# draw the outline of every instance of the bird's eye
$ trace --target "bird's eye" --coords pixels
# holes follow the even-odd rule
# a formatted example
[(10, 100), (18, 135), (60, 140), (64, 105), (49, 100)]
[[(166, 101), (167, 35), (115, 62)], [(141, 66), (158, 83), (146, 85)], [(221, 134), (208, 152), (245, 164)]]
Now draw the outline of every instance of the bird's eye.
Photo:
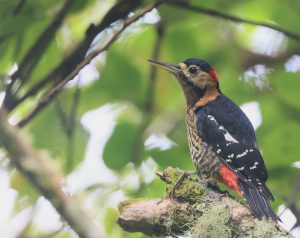
[(189, 73), (194, 74), (196, 74), (198, 70), (197, 67), (193, 66), (192, 65), (189, 69)]

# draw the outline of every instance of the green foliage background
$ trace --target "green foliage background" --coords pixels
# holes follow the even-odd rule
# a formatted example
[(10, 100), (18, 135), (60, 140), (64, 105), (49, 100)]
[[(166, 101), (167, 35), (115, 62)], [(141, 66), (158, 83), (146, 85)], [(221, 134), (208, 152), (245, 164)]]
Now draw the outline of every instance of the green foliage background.
[[(145, 237), (140, 234), (125, 234), (115, 223), (118, 214), (116, 208), (106, 205), (111, 192), (121, 189), (127, 197), (152, 197), (161, 196), (165, 190), (157, 178), (148, 183), (144, 181), (145, 175), (141, 171), (141, 165), (150, 155), (160, 169), (171, 166), (189, 170), (193, 169), (188, 149), (185, 125), (185, 101), (180, 88), (168, 73), (159, 70), (155, 80), (151, 80), (150, 75), (151, 66), (145, 61), (152, 57), (158, 35), (154, 24), (140, 22), (129, 27), (118, 41), (102, 56), (105, 60), (93, 62), (100, 73), (99, 79), (80, 88), (80, 99), (72, 122), (75, 126), (74, 134), (71, 143), (58, 110), (59, 106), (66, 116), (71, 111), (76, 87), (66, 87), (56, 101), (48, 106), (29, 123), (24, 129), (30, 136), (35, 147), (47, 151), (61, 166), (67, 174), (75, 170), (82, 164), (89, 135), (79, 122), (84, 113), (109, 103), (126, 105), (118, 116), (115, 128), (104, 149), (103, 158), (106, 166), (114, 171), (120, 182), (115, 184), (108, 194), (97, 196), (94, 210), (109, 237)], [(158, 58), (163, 61), (176, 63), (193, 56), (204, 59), (211, 63), (218, 72), (222, 91), (239, 105), (253, 100), (259, 103), (263, 121), (257, 132), (257, 139), (269, 172), (269, 180), (268, 184), (276, 199), (273, 205), (275, 209), (289, 198), (292, 186), (299, 171), (292, 163), (300, 160), (300, 107), (299, 100), (300, 72), (286, 72), (285, 65), (290, 58), (300, 53), (300, 42), (285, 37), (273, 55), (258, 53), (252, 47), (254, 32), (259, 28), (243, 24), (239, 24), (163, 4), (157, 9), (164, 29)], [(7, 74), (15, 62), (19, 63), (51, 20), (56, 17), (56, 12), (63, 2), (58, 0), (44, 1), (27, 0), (21, 10), (16, 14), (12, 13), (19, 0), (0, 1), (0, 50), (1, 54), (0, 63), (1, 91), (5, 89), (9, 79)], [(69, 10), (67, 16), (29, 78), (20, 90), (21, 95), (59, 64), (66, 55), (84, 38), (86, 29), (90, 24), (99, 22), (114, 1), (107, 0), (99, 1), (94, 0), (82, 1), (77, 0)], [(265, 22), (272, 22), (292, 32), (300, 32), (299, 16), (300, 2), (272, 0), (262, 1), (190, 1), (195, 5), (218, 10), (225, 13)], [(12, 167), (5, 167), (10, 173), (11, 180), (10, 185), (19, 192), (16, 214), (25, 207), (36, 202), (39, 195)], [(163, 151), (157, 148), (147, 150), (143, 144), (152, 133), (163, 133), (175, 144), (171, 148)], [(264, 76), (262, 90), (256, 86), (254, 76), (248, 83), (243, 80), (244, 72), (261, 63), (272, 70)], [(22, 118), (42, 95), (38, 94), (20, 105), (10, 114), (15, 118)], [(134, 169), (137, 173), (138, 187), (132, 188), (121, 183)], [(95, 191), (100, 191), (112, 185), (106, 184), (96, 184), (80, 192), (85, 198)], [(40, 232), (32, 226), (25, 231), (29, 234), (36, 234)], [(70, 237), (69, 232), (60, 232), (55, 237)], [(261, 39), (269, 37), (270, 32), (266, 31), (260, 35)], [(295, 204), (300, 207), (300, 197), (299, 192)], [(145, 1), (145, 5), (152, 1)]]

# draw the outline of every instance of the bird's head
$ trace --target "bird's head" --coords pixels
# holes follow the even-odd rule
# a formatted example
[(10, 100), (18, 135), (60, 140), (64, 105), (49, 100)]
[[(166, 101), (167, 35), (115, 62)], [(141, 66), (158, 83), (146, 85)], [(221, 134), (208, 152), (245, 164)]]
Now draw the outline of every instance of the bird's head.
[(181, 86), (184, 92), (187, 102), (188, 106), (192, 105), (204, 96), (208, 92), (215, 91), (216, 93), (220, 93), (218, 77), (216, 72), (214, 68), (208, 63), (206, 61), (194, 58), (190, 58), (178, 64), (173, 64), (157, 61), (149, 60), (150, 63), (156, 66), (159, 66), (165, 69), (175, 76), (178, 82)]

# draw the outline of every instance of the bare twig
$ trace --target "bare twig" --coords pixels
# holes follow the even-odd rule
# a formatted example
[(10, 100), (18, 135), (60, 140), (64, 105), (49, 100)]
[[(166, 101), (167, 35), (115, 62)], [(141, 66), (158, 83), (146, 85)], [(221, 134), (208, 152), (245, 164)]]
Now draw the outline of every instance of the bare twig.
[(18, 169), (41, 193), (44, 196), (50, 201), (57, 211), (69, 224), (78, 235), (83, 238), (98, 238), (102, 236), (100, 232), (75, 198), (70, 197), (63, 192), (61, 188), (63, 181), (63, 176), (53, 163), (53, 160), (44, 154), (42, 154), (34, 150), (28, 142), (27, 138), (16, 128), (8, 124), (6, 115), (4, 111), (0, 109), (0, 143), (6, 150), (12, 162)]
[(34, 68), (36, 64), (44, 53), (47, 48), (50, 44), (55, 35), (56, 32), (62, 23), (70, 9), (74, 1), (70, 0), (66, 0), (63, 6), (62, 6), (60, 10), (55, 16), (53, 20), (45, 30), (39, 37), (33, 45), (29, 50), (19, 65), (19, 69), (18, 70), (15, 74), (14, 76), (18, 76), (21, 77), (21, 81), (23, 82), (28, 79), (30, 74)]
[(300, 41), (300, 35), (293, 32), (287, 30), (274, 24), (258, 21), (247, 19), (240, 17), (235, 16), (221, 12), (218, 11), (213, 9), (210, 9), (202, 7), (190, 5), (185, 2), (180, 1), (176, 0), (169, 0), (168, 3), (175, 6), (185, 9), (211, 16), (239, 23), (244, 23), (257, 26), (263, 26), (280, 32), (284, 34), (288, 37), (297, 41)]
[[(146, 97), (146, 101), (144, 106), (144, 110), (148, 113), (150, 114), (153, 112), (155, 84), (157, 79), (157, 70), (158, 68), (152, 65), (150, 67), (150, 78)], [(156, 27), (156, 40), (155, 44), (153, 48), (152, 58), (153, 60), (157, 60), (159, 58), (159, 54), (160, 54), (162, 40), (164, 36), (165, 29), (163, 22), (159, 22)]]
[(297, 193), (299, 192), (300, 186), (300, 172), (296, 177), (292, 185), (290, 194), (288, 200), (287, 204), (292, 204), (296, 201)]
[(27, 0), (19, 0), (19, 1), (14, 9), (12, 13), (13, 16), (17, 15), (21, 10), (24, 5), (26, 1)]
[(58, 99), (56, 101), (56, 107), (59, 118), (66, 135), (67, 141), (67, 157), (65, 167), (69, 170), (73, 167), (74, 147), (74, 138), (76, 131), (76, 117), (77, 109), (79, 104), (80, 96), (80, 89), (77, 84), (77, 86), (74, 93), (70, 112), (69, 113), (65, 113)]
[(297, 223), (293, 226), (295, 227), (299, 225), (300, 223), (300, 212), (299, 208), (297, 204), (297, 196), (300, 190), (300, 173), (298, 173), (298, 174), (294, 180), (293, 184), (292, 184), (290, 193), (288, 198), (287, 199), (286, 204), (286, 208), (289, 208), (294, 214), (297, 218)]
[[(155, 67), (151, 65), (150, 68), (150, 74), (144, 103), (143, 108), (143, 117), (140, 124), (135, 138), (135, 142), (133, 147), (132, 150), (132, 156), (131, 161), (134, 163), (138, 162), (140, 159), (144, 144), (144, 141), (145, 131), (151, 120), (153, 115), (154, 105), (154, 100), (155, 85), (157, 78), (157, 67)], [(159, 22), (156, 26), (156, 40), (154, 46), (153, 45), (152, 59), (157, 60), (159, 56), (161, 44), (164, 34), (164, 26), (162, 22)]]
[(105, 45), (94, 50), (81, 62), (77, 66), (69, 75), (53, 87), (49, 92), (45, 94), (42, 98), (30, 112), (22, 119), (17, 124), (22, 127), (28, 122), (42, 109), (60, 92), (62, 88), (80, 72), (80, 70), (88, 64), (97, 56), (101, 53), (107, 50), (111, 45), (113, 43), (117, 40), (120, 34), (130, 25), (135, 22), (141, 17), (151, 10), (159, 5), (163, 0), (157, 0), (152, 4), (148, 6), (138, 14), (137, 14), (132, 17), (125, 20), (123, 25), (120, 30), (117, 31)]
[(66, 0), (60, 11), (55, 16), (53, 20), (49, 25), (39, 37), (33, 45), (28, 51), (19, 65), (18, 70), (10, 77), (12, 78), (11, 83), (7, 86), (6, 94), (4, 100), (3, 105), (7, 110), (11, 110), (14, 106), (15, 102), (14, 98), (15, 94), (23, 83), (29, 79), (31, 73), (42, 56), (52, 41), (54, 37), (56, 32), (60, 26), (67, 14), (74, 1), (70, 0)]
[(37, 82), (30, 90), (18, 99), (15, 100), (14, 104), (11, 109), (12, 109), (21, 103), (26, 99), (36, 94), (48, 84), (52, 82), (54, 84), (62, 80), (70, 74), (71, 74), (73, 69), (82, 61), (92, 42), (96, 36), (98, 34), (108, 27), (109, 25), (118, 20), (124, 18), (131, 12), (136, 8), (143, 2), (140, 0), (120, 0), (109, 10), (101, 22), (97, 25), (92, 24), (87, 30), (85, 39), (80, 43), (75, 48), (70, 55), (65, 58), (57, 67), (46, 76), (42, 79)]

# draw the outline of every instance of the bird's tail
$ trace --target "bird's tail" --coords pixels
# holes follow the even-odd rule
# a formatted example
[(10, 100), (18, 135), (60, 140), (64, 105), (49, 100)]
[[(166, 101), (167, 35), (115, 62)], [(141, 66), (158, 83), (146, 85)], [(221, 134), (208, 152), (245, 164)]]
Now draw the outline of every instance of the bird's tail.
[(269, 200), (264, 197), (258, 190), (257, 188), (251, 186), (243, 181), (240, 181), (239, 184), (240, 184), (241, 190), (246, 201), (250, 208), (253, 215), (258, 218), (261, 219), (264, 217), (268, 219), (271, 219), (275, 221), (281, 221), (279, 217), (275, 214), (271, 206), (270, 205)]

